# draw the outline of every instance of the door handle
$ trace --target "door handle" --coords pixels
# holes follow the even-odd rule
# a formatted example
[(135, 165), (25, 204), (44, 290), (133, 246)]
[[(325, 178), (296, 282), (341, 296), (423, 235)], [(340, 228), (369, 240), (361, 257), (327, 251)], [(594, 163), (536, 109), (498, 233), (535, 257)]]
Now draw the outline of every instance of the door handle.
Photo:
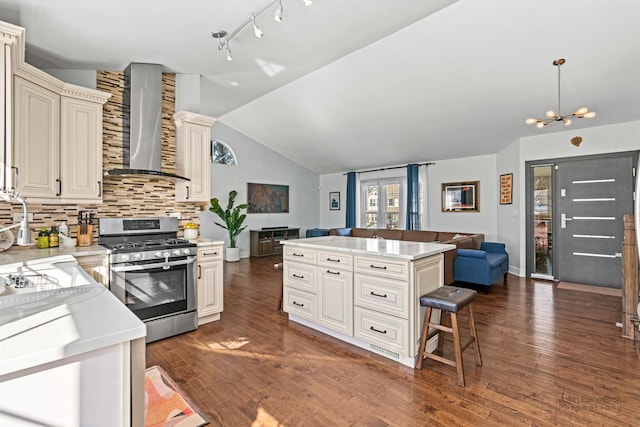
[(562, 213), (561, 216), (561, 228), (566, 228), (566, 221), (570, 221), (574, 219), (572, 218), (568, 218), (565, 213)]

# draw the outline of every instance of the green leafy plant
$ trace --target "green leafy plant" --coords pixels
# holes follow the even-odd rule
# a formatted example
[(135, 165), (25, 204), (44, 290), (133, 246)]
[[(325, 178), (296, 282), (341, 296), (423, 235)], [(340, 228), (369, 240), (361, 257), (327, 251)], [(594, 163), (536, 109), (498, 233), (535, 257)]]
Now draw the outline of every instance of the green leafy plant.
[(234, 207), (235, 198), (237, 197), (238, 192), (232, 189), (229, 193), (228, 203), (226, 209), (223, 209), (220, 204), (218, 198), (211, 199), (211, 206), (209, 210), (217, 214), (224, 222), (224, 224), (214, 221), (215, 224), (227, 230), (229, 235), (230, 242), (229, 247), (232, 248), (236, 248), (237, 238), (239, 234), (247, 227), (242, 225), (246, 218), (246, 213), (241, 213), (242, 209), (247, 209), (248, 203), (240, 204)]

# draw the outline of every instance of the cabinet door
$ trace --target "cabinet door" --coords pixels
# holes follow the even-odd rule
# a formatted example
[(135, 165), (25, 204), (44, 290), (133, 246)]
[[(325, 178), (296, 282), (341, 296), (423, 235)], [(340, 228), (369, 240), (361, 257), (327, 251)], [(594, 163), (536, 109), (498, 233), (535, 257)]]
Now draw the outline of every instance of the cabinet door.
[(12, 70), (11, 53), (11, 45), (1, 42), (0, 43), (1, 50), (0, 57), (2, 61), (0, 69), (0, 115), (4, 118), (3, 129), (0, 145), (0, 167), (3, 169), (0, 172), (0, 188), (13, 188), (12, 173), (11, 167), (13, 163), (12, 150), (12, 142), (13, 128), (12, 124), (13, 110)]
[(333, 330), (349, 336), (353, 336), (353, 273), (349, 271), (335, 269), (324, 267), (318, 267), (319, 287), (318, 298), (319, 302), (318, 319), (318, 323)]
[(211, 152), (210, 131), (210, 127), (189, 123), (183, 123), (178, 132), (178, 139), (176, 155), (176, 171), (178, 175), (182, 175), (190, 179), (190, 181), (177, 183), (176, 188), (176, 201), (210, 201), (210, 156)]
[(62, 97), (61, 104), (61, 150), (60, 154), (62, 198), (70, 201), (69, 199), (80, 201), (102, 201), (102, 105), (87, 101), (70, 98)]
[(219, 261), (218, 262), (198, 263), (197, 303), (198, 311), (198, 318), (201, 318), (222, 312), (223, 310), (223, 263)]
[(15, 94), (14, 103), (15, 122), (14, 127), (15, 134), (14, 145), (14, 162), (17, 167), (16, 180), (17, 191), (24, 196), (35, 198), (56, 199), (60, 196), (59, 165), (59, 139), (60, 95), (17, 76), (14, 79)]

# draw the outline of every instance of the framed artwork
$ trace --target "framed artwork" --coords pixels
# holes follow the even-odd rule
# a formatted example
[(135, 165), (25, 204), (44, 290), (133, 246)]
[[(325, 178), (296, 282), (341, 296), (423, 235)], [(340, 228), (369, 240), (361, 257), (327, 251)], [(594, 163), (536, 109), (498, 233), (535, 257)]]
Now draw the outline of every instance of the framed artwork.
[(508, 204), (512, 204), (513, 186), (513, 173), (505, 174), (500, 175), (500, 205)]
[(472, 181), (470, 182), (441, 183), (442, 199), (442, 212), (480, 212), (479, 199), (479, 181)]
[(289, 185), (283, 185), (263, 184), (255, 183), (247, 183), (247, 202), (248, 204), (247, 213), (289, 213)]
[(330, 192), (329, 194), (330, 206), (330, 210), (340, 210), (340, 192)]

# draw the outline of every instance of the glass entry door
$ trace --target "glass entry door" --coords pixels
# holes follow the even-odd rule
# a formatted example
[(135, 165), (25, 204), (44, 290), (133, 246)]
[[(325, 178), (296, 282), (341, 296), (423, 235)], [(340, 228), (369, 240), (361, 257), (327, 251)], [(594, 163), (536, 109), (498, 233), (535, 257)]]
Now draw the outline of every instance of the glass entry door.
[(532, 167), (532, 172), (533, 194), (531, 194), (533, 211), (531, 217), (533, 222), (532, 226), (533, 234), (533, 249), (528, 252), (534, 254), (533, 265), (531, 276), (546, 279), (553, 279), (554, 275), (553, 260), (553, 165), (537, 165)]

